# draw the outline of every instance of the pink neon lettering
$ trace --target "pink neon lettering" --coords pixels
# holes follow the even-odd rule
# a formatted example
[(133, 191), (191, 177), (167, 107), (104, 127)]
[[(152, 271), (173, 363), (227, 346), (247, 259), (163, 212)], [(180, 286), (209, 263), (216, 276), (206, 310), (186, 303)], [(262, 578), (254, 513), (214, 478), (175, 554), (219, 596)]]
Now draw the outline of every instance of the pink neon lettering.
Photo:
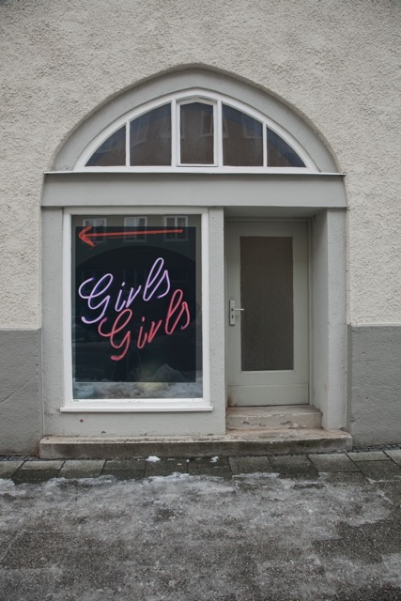
[(162, 324), (163, 320), (159, 320), (157, 323), (153, 321), (151, 323), (150, 329), (148, 335), (148, 343), (151, 343), (156, 335)]
[(103, 325), (107, 322), (107, 318), (104, 318), (98, 325), (98, 333), (103, 337), (109, 338), (111, 346), (115, 349), (122, 349), (122, 353), (119, 355), (111, 355), (111, 360), (118, 361), (124, 358), (128, 351), (131, 340), (131, 332), (128, 330), (119, 343), (115, 341), (114, 337), (128, 325), (133, 315), (133, 311), (129, 309), (124, 309), (116, 318), (109, 333), (102, 331)]
[[(143, 326), (140, 326), (138, 334), (137, 343), (137, 348), (142, 349), (145, 345), (147, 341), (147, 334), (143, 332)], [(142, 316), (141, 321), (143, 322), (145, 321), (145, 317)]]
[[(173, 334), (177, 327), (181, 319), (184, 314), (186, 315), (186, 320), (185, 324), (181, 326), (180, 330), (186, 329), (190, 323), (190, 314), (187, 302), (182, 300), (183, 298), (183, 292), (180, 288), (174, 291), (174, 292), (171, 298), (167, 313), (165, 325), (165, 331), (167, 335)], [(170, 320), (172, 320), (177, 312), (177, 309), (179, 309), (178, 314), (172, 324), (170, 324)]]
[[(150, 344), (152, 342), (161, 326), (162, 326), (163, 321), (162, 319), (157, 322), (152, 321), (148, 333), (145, 333), (142, 325), (139, 329), (137, 343), (137, 348), (142, 349), (146, 344)], [(145, 322), (145, 317), (142, 317), (140, 321)]]

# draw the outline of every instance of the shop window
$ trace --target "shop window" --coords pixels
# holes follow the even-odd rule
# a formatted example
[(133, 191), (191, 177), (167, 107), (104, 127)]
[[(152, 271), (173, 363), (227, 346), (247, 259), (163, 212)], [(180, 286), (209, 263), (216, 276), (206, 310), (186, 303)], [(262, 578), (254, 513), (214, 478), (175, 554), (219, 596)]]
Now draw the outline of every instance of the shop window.
[(118, 125), (109, 127), (106, 134), (101, 135), (81, 157), (76, 168), (95, 169), (119, 168), (133, 171), (177, 169), (183, 170), (205, 168), (228, 170), (249, 168), (262, 170), (305, 169), (316, 170), (311, 160), (291, 135), (266, 117), (230, 99), (210, 93), (192, 95), (177, 94), (168, 101), (161, 101), (161, 105), (148, 109), (144, 108), (134, 111), (118, 121)]
[(187, 399), (199, 399), (203, 396), (202, 338), (201, 215), (167, 216), (151, 214), (143, 216), (108, 215), (107, 219), (101, 216), (71, 216), (72, 258), (71, 283), (72, 345), (72, 400)]

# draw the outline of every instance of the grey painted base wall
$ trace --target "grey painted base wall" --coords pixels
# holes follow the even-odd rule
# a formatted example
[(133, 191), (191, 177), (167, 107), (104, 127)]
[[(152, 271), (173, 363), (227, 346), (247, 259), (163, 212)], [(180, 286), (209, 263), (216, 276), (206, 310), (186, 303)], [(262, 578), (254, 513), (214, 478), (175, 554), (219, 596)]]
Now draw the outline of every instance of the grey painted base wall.
[(38, 449), (38, 444), (42, 434), (42, 408), (40, 398), (39, 378), (40, 370), (40, 333), (36, 331), (5, 330), (0, 332), (0, 454), (35, 454)]
[(350, 401), (349, 414), (349, 428), (356, 445), (382, 444), (401, 443), (401, 326), (349, 326), (349, 333), (349, 394)]
[[(401, 443), (401, 326), (349, 326), (349, 429), (356, 445)], [(0, 454), (33, 454), (37, 452), (39, 441), (42, 435), (42, 405), (40, 391), (40, 331), (0, 331)]]

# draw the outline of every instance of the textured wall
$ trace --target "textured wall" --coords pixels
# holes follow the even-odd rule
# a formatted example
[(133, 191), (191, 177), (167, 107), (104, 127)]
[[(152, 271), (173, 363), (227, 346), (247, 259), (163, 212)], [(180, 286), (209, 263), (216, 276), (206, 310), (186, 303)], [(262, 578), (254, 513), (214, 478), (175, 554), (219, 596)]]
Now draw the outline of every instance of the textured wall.
[(0, 453), (30, 454), (36, 452), (42, 431), (42, 407), (39, 398), (40, 337), (38, 331), (2, 331), (0, 335), (0, 372), (1, 376), (0, 399)]
[(401, 3), (396, 0), (250, 0), (107, 0), (22, 0), (1, 0), (0, 5), (0, 76), (1, 84), (0, 118), (3, 139), (0, 148), (0, 197), (2, 221), (0, 244), (0, 279), (2, 283), (0, 295), (0, 328), (36, 328), (40, 323), (40, 230), (39, 209), (43, 171), (48, 169), (57, 150), (81, 120), (109, 97), (155, 73), (188, 65), (205, 65), (245, 78), (285, 100), (308, 118), (331, 146), (341, 170), (345, 172), (350, 205), (349, 222), (349, 251), (350, 321), (363, 323), (400, 321), (401, 309), (401, 247), (398, 234), (401, 228), (399, 150), (401, 135), (400, 103), (401, 73), (399, 68), (401, 17)]
[(369, 327), (361, 326), (349, 328), (350, 352), (349, 360), (351, 365), (349, 382), (351, 402), (350, 409), (350, 431), (354, 439), (354, 443), (363, 445), (399, 443), (401, 439), (401, 327)]

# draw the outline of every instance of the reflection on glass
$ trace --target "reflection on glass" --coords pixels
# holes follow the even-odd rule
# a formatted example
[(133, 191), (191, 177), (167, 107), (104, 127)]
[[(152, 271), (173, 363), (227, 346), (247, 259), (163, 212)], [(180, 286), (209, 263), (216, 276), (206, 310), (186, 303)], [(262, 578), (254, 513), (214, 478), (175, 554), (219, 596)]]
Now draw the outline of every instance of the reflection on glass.
[(180, 105), (180, 139), (181, 153), (180, 155), (182, 164), (214, 164), (214, 136), (213, 113), (213, 106), (211, 105), (199, 102)]
[(123, 126), (109, 137), (92, 155), (86, 165), (87, 166), (97, 166), (101, 167), (106, 166), (125, 166), (126, 160), (126, 128)]
[[(129, 234), (132, 228), (145, 228), (147, 224), (147, 216), (130, 216), (128, 217), (124, 217), (124, 224), (125, 232), (124, 241), (131, 242), (133, 238)], [(138, 234), (135, 238), (136, 242), (146, 241), (146, 234), (142, 234), (138, 233)]]
[[(201, 398), (203, 394), (202, 359), (202, 337), (200, 215), (189, 215), (180, 235), (175, 235), (173, 240), (166, 239), (166, 233), (170, 228), (162, 215), (150, 215), (138, 217), (138, 224), (148, 220), (146, 225), (134, 225), (122, 216), (108, 215), (107, 226), (94, 226), (83, 234), (83, 217), (73, 217), (72, 240), (72, 331), (73, 393), (75, 399), (98, 399)], [(103, 218), (86, 216), (94, 222)]]
[(130, 162), (131, 166), (156, 166), (171, 165), (171, 105), (167, 104), (152, 110), (132, 121), (130, 125)]
[(166, 239), (171, 240), (177, 239), (182, 241), (184, 238), (184, 232), (181, 233), (180, 230), (186, 228), (188, 224), (188, 216), (165, 216), (165, 224), (168, 228), (176, 231), (167, 232), (165, 235)]
[(244, 309), (241, 318), (241, 359), (243, 371), (258, 371), (289, 370), (293, 369), (293, 328), (294, 322), (293, 299), (293, 264), (292, 237), (241, 237), (240, 250), (241, 286), (241, 305)]
[(295, 151), (279, 136), (267, 127), (267, 152), (268, 166), (273, 167), (305, 167), (304, 163)]
[(263, 166), (263, 140), (262, 123), (244, 113), (226, 105), (223, 105), (223, 161), (224, 165), (233, 166)]

